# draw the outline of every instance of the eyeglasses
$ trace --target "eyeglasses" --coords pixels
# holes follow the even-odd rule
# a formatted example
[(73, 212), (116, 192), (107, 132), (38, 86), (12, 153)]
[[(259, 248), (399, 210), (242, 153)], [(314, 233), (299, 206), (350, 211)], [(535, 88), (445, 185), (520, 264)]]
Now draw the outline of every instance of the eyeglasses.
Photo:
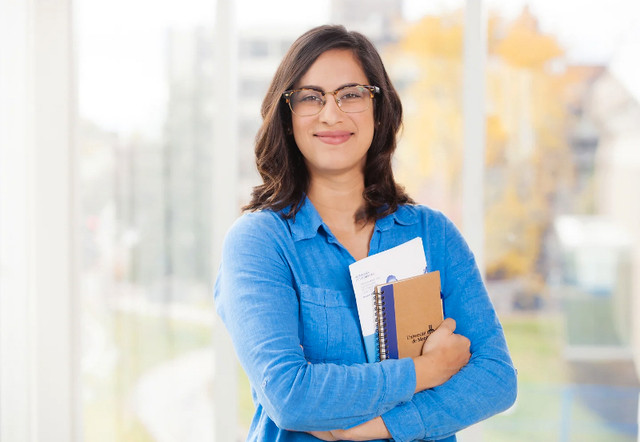
[(304, 88), (286, 91), (282, 94), (292, 112), (298, 116), (312, 116), (320, 113), (326, 103), (326, 95), (329, 94), (333, 95), (337, 105), (343, 112), (350, 113), (357, 113), (362, 112), (368, 109), (375, 94), (380, 93), (380, 88), (376, 86), (364, 85), (346, 85), (332, 92), (325, 92), (317, 89), (309, 88)]

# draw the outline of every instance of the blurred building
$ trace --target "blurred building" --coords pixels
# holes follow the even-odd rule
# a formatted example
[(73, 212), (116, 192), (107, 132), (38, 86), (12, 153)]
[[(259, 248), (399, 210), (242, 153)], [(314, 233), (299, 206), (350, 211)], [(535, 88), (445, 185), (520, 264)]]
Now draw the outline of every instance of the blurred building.
[(573, 186), (566, 189), (567, 193), (562, 195), (560, 199), (562, 205), (566, 208), (570, 208), (572, 213), (587, 214), (595, 214), (596, 208), (593, 187), (596, 158), (601, 135), (601, 129), (591, 115), (585, 108), (590, 106), (589, 99), (594, 84), (606, 71), (606, 67), (601, 65), (568, 65), (566, 69), (565, 77), (577, 80), (566, 86), (565, 95), (569, 116), (569, 129), (568, 140), (571, 150), (575, 176)]
[(213, 34), (209, 29), (197, 28), (189, 31), (168, 30), (166, 43), (167, 57), (166, 68), (169, 92), (162, 150), (161, 177), (163, 224), (158, 240), (164, 247), (163, 271), (170, 291), (172, 283), (181, 285), (197, 282), (210, 288), (212, 282), (211, 240), (212, 170), (212, 155), (211, 150), (214, 83), (210, 80), (213, 76)]
[(262, 121), (260, 111), (262, 102), (266, 94), (272, 78), (282, 58), (296, 38), (308, 29), (305, 28), (265, 26), (239, 30), (238, 41), (239, 54), (238, 65), (238, 143), (239, 174), (238, 179), (238, 198), (242, 206), (249, 201), (252, 187), (261, 182), (256, 169), (254, 152), (255, 138)]
[[(565, 355), (572, 369), (572, 376), (577, 384), (587, 386), (594, 390), (582, 400), (588, 408), (605, 418), (609, 425), (629, 434), (637, 434), (638, 399), (637, 393), (640, 382), (640, 251), (640, 207), (637, 203), (640, 189), (640, 77), (618, 75), (615, 66), (636, 61), (635, 51), (625, 50), (633, 45), (622, 45), (607, 69), (591, 77), (584, 90), (571, 141), (576, 167), (578, 197), (582, 187), (591, 198), (585, 212), (590, 214), (558, 217), (555, 224), (560, 246), (563, 280), (562, 300), (565, 312), (566, 334)], [(635, 45), (640, 44), (640, 31), (628, 38), (636, 38)], [(602, 379), (609, 380), (605, 386)]]
[[(212, 233), (212, 178), (212, 152), (215, 80), (213, 29), (198, 28), (186, 30), (169, 30), (166, 35), (168, 101), (162, 144), (144, 139), (131, 140), (126, 148), (119, 149), (115, 198), (119, 221), (135, 238), (127, 265), (131, 281), (150, 285), (152, 298), (179, 298), (208, 296), (212, 281), (211, 241)], [(261, 122), (260, 106), (277, 65), (290, 45), (303, 29), (290, 30), (280, 28), (252, 29), (239, 33), (238, 92), (238, 140), (239, 182), (237, 197), (240, 204), (247, 203), (253, 186), (259, 182), (254, 159), (254, 139)]]
[[(599, 213), (606, 217), (615, 227), (629, 236), (630, 246), (630, 272), (628, 284), (630, 293), (627, 308), (631, 313), (632, 320), (630, 341), (633, 347), (637, 370), (640, 374), (640, 319), (640, 207), (638, 200), (640, 193), (640, 115), (640, 76), (618, 74), (617, 66), (638, 66), (636, 49), (640, 43), (640, 31), (636, 29), (630, 33), (611, 63), (611, 69), (594, 83), (589, 104), (590, 116), (601, 129), (602, 136), (596, 157), (596, 179), (597, 193), (596, 202)], [(634, 70), (624, 69), (627, 74)]]
[(379, 47), (397, 40), (397, 35), (398, 25), (402, 19), (402, 0), (375, 0), (371, 1), (355, 0), (331, 0), (330, 23), (343, 24), (350, 30), (360, 31), (369, 38)]
[(630, 263), (632, 245), (630, 235), (605, 216), (598, 215), (578, 216), (566, 215), (556, 218), (555, 228), (560, 244), (561, 265), (563, 270), (562, 291), (562, 298), (566, 319), (566, 343), (565, 354), (569, 360), (600, 361), (610, 359), (631, 361), (632, 356), (631, 345), (632, 326), (631, 291), (630, 282), (632, 277)]

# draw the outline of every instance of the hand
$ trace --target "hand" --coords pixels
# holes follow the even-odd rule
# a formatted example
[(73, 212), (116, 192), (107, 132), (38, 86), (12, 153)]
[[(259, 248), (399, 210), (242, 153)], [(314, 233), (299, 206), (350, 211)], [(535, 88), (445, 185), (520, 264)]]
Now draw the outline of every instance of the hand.
[(447, 318), (442, 323), (429, 337), (424, 343), (421, 356), (413, 358), (416, 370), (417, 392), (443, 384), (467, 364), (470, 358), (470, 342), (466, 337), (454, 333), (456, 326), (455, 320)]
[(366, 441), (378, 439), (385, 439), (392, 438), (381, 417), (376, 417), (376, 418), (352, 428), (345, 430), (320, 431), (308, 432), (317, 438), (326, 441), (338, 441), (342, 440), (357, 441)]
[(339, 440), (329, 431), (311, 431), (308, 433), (319, 439), (325, 441), (335, 441)]

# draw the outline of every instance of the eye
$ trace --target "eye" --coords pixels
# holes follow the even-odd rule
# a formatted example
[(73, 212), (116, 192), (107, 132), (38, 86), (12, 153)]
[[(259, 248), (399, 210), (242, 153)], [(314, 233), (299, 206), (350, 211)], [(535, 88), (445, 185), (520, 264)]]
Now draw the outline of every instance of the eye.
[(296, 96), (294, 97), (295, 101), (299, 102), (312, 103), (322, 103), (322, 97), (320, 93), (316, 91), (310, 90), (304, 90), (296, 93)]
[(349, 88), (340, 92), (339, 96), (339, 100), (343, 101), (344, 100), (356, 100), (361, 99), (364, 97), (365, 89), (363, 88)]

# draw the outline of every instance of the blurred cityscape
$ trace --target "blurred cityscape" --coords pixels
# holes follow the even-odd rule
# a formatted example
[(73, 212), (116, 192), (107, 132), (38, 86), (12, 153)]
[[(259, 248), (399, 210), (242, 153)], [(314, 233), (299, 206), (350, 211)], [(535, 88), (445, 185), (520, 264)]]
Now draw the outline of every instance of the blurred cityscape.
[[(635, 319), (640, 311), (640, 207), (637, 203), (640, 186), (640, 88), (610, 68), (638, 58), (640, 31), (629, 32), (609, 63), (595, 65), (570, 63), (558, 38), (542, 31), (538, 19), (526, 5), (514, 20), (488, 11), (488, 53), (486, 75), (487, 123), (485, 170), (485, 253), (487, 285), (506, 332), (520, 378), (520, 395), (513, 409), (487, 422), (482, 429), (485, 440), (637, 440), (639, 381), (634, 359), (639, 357), (640, 326)], [(117, 441), (186, 440), (210, 440), (213, 416), (210, 347), (214, 318), (211, 289), (213, 283), (212, 232), (213, 192), (229, 192), (235, 189), (213, 189), (211, 140), (214, 129), (215, 47), (214, 28), (166, 29), (165, 42), (167, 100), (162, 133), (153, 138), (140, 133), (126, 136), (100, 128), (100, 122), (83, 120), (80, 128), (83, 228), (83, 314), (84, 428), (86, 441)], [(376, 43), (404, 103), (404, 128), (395, 161), (396, 176), (418, 202), (440, 209), (459, 225), (461, 219), (462, 161), (462, 86), (464, 10), (449, 11), (408, 23), (402, 16), (402, 0), (376, 0), (363, 9), (361, 0), (331, 0), (331, 21), (362, 32)], [(238, 32), (238, 214), (258, 179), (253, 160), (253, 141), (260, 124), (260, 105), (277, 65), (292, 42), (307, 28), (263, 25)], [(252, 410), (245, 378), (239, 387), (241, 427), (247, 428)], [(171, 390), (160, 405), (157, 392), (170, 386)]]

